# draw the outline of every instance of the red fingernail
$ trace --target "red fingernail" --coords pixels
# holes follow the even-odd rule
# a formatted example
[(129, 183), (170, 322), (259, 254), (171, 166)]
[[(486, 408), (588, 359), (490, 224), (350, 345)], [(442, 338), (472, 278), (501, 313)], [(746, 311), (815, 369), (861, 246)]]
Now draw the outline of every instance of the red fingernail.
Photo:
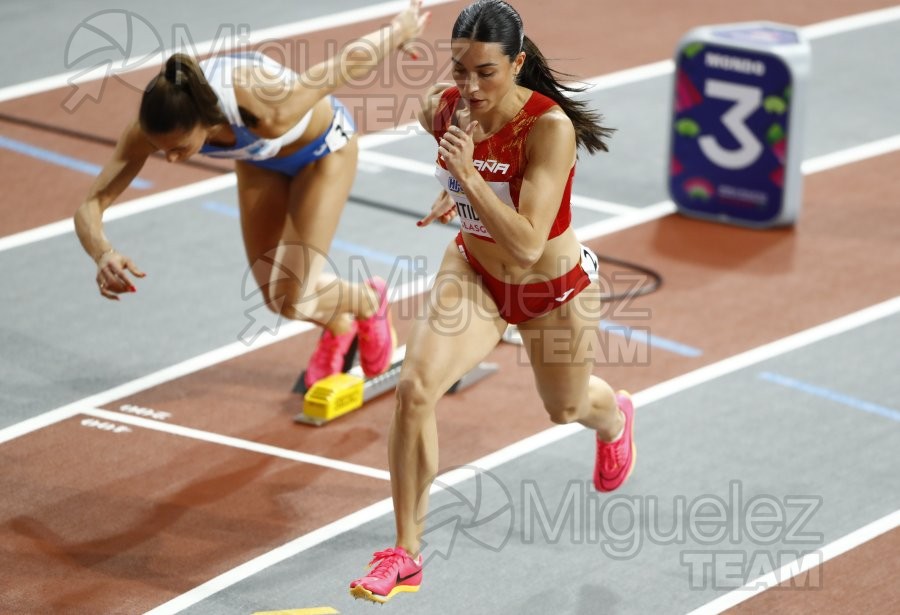
[(130, 286), (131, 293), (132, 292), (136, 292), (137, 288), (132, 285), (133, 286)]
[(421, 221), (417, 221), (416, 225), (419, 227), (423, 226), (423, 222)]

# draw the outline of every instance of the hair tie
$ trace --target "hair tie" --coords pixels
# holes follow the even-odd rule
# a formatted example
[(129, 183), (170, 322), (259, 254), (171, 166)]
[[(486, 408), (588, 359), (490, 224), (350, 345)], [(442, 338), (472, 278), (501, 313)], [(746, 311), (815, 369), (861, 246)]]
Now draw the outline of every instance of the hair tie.
[(166, 65), (165, 74), (165, 79), (174, 85), (178, 86), (183, 82), (183, 76), (179, 75), (180, 69), (180, 63), (176, 61)]

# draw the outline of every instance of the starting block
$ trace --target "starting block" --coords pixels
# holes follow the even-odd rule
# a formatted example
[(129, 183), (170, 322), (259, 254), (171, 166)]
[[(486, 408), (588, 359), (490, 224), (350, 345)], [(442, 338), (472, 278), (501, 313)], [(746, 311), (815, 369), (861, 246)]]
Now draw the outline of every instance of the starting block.
[[(304, 393), (303, 410), (294, 417), (295, 422), (317, 426), (321, 426), (361, 407), (367, 402), (395, 388), (398, 382), (406, 347), (402, 346), (395, 351), (390, 367), (383, 373), (372, 378), (365, 377), (360, 366), (351, 367), (348, 371), (332, 375), (317, 382), (307, 391), (305, 385), (305, 372), (301, 374), (293, 391)], [(463, 390), (499, 370), (499, 365), (492, 363), (481, 362), (450, 387), (448, 393), (455, 393)]]

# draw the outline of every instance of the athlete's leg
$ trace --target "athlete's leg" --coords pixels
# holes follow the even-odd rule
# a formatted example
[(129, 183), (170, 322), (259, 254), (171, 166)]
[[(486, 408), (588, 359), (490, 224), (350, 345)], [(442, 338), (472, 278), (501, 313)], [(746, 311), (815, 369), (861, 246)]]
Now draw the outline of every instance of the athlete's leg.
[(274, 171), (258, 167), (238, 160), (235, 164), (240, 211), (241, 227), (246, 254), (254, 278), (266, 301), (266, 305), (275, 312), (280, 312), (284, 304), (273, 283), (273, 279), (282, 274), (275, 266), (275, 257), (286, 225), (290, 178)]
[(539, 318), (518, 325), (530, 358), (538, 389), (546, 409), (555, 423), (567, 423), (576, 421), (596, 432), (596, 449), (593, 477), (594, 487), (603, 492), (613, 491), (625, 482), (633, 469), (636, 456), (633, 435), (634, 406), (627, 394), (615, 395), (609, 385), (592, 373), (598, 341), (599, 291), (595, 282), (568, 303)]
[(353, 137), (344, 147), (304, 167), (291, 181), (288, 205), (288, 221), (284, 235), (284, 245), (289, 247), (279, 256), (279, 262), (290, 270), (298, 272), (298, 276), (303, 282), (295, 308), (301, 317), (323, 323), (330, 329), (338, 333), (346, 329), (352, 316), (365, 319), (374, 313), (378, 305), (378, 296), (366, 285), (344, 281), (323, 270), (326, 264), (330, 247), (355, 177), (358, 152), (358, 137)]
[(460, 254), (454, 242), (447, 249), (429, 297), (425, 317), (416, 319), (410, 336), (397, 390), (397, 404), (389, 435), (389, 459), (397, 535), (397, 544), (413, 555), (419, 551), (424, 518), (427, 511), (429, 485), (438, 471), (438, 441), (435, 413), (436, 403), (449, 387), (472, 368), (495, 347), (506, 327), (506, 322), (500, 318), (495, 304), (469, 265)]
[(365, 317), (373, 312), (376, 302), (375, 294), (366, 286), (348, 284), (322, 272), (332, 240), (355, 174), (358, 146), (355, 137), (344, 147), (304, 167), (294, 178), (241, 161), (236, 164), (242, 228), (246, 252), (255, 278), (272, 310), (293, 319), (310, 320), (333, 328), (339, 333), (348, 326), (347, 311)]
[(556, 423), (563, 424), (575, 421), (597, 432), (601, 440), (611, 441), (621, 432), (625, 419), (618, 409), (614, 392), (606, 382), (593, 374), (599, 341), (598, 325), (600, 318), (598, 284), (594, 282), (570, 301), (549, 313), (518, 325), (535, 377), (537, 388), (551, 420)]

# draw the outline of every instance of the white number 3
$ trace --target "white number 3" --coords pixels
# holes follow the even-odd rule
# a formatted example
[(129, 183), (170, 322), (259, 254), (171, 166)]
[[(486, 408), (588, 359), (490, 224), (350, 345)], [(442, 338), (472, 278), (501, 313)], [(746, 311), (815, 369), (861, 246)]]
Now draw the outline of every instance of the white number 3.
[(699, 146), (707, 158), (718, 166), (732, 170), (743, 169), (753, 164), (763, 151), (763, 145), (749, 129), (745, 121), (761, 105), (762, 95), (761, 88), (736, 84), (712, 79), (708, 79), (705, 85), (705, 95), (714, 98), (736, 101), (722, 117), (722, 122), (739, 144), (738, 149), (724, 149), (713, 135), (705, 135), (699, 138)]

